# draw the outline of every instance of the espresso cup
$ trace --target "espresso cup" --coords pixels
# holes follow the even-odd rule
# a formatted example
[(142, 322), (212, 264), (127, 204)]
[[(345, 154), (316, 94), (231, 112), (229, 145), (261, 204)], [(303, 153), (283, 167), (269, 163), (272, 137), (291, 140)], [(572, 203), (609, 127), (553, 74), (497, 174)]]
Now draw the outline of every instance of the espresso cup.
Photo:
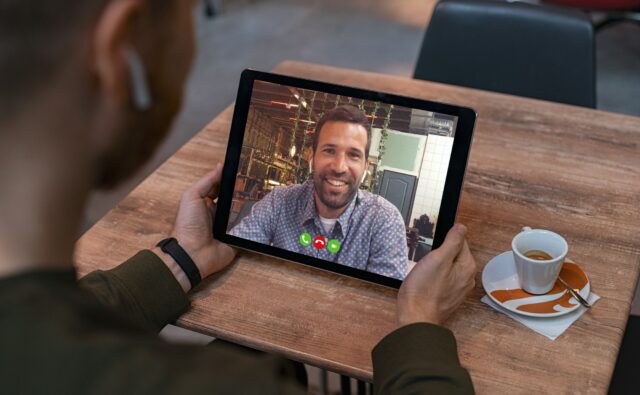
[(568, 245), (565, 239), (558, 234), (548, 230), (525, 227), (512, 239), (512, 250), (517, 272), (522, 289), (531, 294), (545, 294), (552, 289), (560, 272), (568, 251)]

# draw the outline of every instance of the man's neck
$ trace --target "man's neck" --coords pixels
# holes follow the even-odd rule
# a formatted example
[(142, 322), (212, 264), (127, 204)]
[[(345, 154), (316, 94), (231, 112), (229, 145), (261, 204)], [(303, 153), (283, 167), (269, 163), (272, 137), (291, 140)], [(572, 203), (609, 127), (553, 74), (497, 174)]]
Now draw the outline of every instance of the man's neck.
[[(0, 142), (0, 184), (2, 188), (0, 195), (0, 278), (31, 270), (72, 267), (73, 250), (80, 228), (85, 202), (89, 193), (91, 167), (82, 142), (82, 134), (69, 131), (78, 125), (51, 117), (51, 113), (41, 114), (33, 113), (30, 120), (1, 126), (4, 133)], [(47, 133), (36, 133), (37, 128), (47, 129)]]
[(323, 204), (320, 200), (315, 191), (313, 193), (314, 200), (318, 215), (326, 219), (336, 219), (340, 217), (346, 210), (351, 202), (351, 200), (348, 204), (341, 208), (335, 209), (329, 207)]

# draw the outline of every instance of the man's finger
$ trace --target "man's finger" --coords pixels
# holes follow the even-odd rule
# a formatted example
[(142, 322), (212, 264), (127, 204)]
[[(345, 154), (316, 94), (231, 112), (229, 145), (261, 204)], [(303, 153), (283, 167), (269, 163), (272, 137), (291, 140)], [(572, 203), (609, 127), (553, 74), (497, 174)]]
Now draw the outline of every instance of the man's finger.
[(463, 270), (473, 276), (477, 271), (477, 265), (475, 260), (473, 256), (470, 251), (467, 241), (465, 240), (462, 248), (459, 254), (454, 262)]
[(458, 255), (461, 251), (465, 243), (466, 227), (461, 224), (455, 224), (449, 231), (442, 245), (431, 253), (432, 258), (445, 262), (452, 262)]
[(214, 211), (215, 204), (211, 199), (207, 198), (204, 199), (206, 200), (204, 200), (208, 210), (212, 211), (213, 209)]
[(217, 209), (217, 205), (211, 201), (209, 205), (208, 203), (208, 208), (210, 212), (212, 219), (215, 218), (216, 213)]
[(192, 186), (192, 190), (197, 193), (200, 198), (209, 197), (213, 198), (217, 197), (218, 189), (220, 183), (221, 177), (222, 166), (219, 162), (213, 171), (209, 172), (199, 180)]
[(458, 256), (458, 260), (465, 262), (475, 267), (476, 263), (468, 245), (468, 243), (465, 239), (463, 246), (459, 255)]

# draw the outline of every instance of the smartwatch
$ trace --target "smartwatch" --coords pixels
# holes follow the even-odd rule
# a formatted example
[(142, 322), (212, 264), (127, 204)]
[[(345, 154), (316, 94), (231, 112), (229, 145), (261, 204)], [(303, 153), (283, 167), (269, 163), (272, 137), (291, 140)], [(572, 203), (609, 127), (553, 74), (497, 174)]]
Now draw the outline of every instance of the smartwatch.
[(161, 250), (171, 256), (184, 272), (189, 280), (192, 288), (196, 287), (201, 281), (201, 275), (199, 270), (187, 252), (181, 247), (176, 239), (172, 237), (160, 241), (157, 245)]

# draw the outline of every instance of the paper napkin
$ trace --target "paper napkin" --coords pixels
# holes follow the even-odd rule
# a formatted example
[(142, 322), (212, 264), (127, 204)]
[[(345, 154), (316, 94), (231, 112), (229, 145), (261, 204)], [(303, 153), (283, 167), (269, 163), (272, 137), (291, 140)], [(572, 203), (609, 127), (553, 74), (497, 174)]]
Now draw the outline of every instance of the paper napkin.
[[(552, 340), (554, 340), (573, 324), (576, 320), (582, 316), (588, 309), (582, 306), (571, 312), (566, 314), (554, 317), (531, 317), (518, 314), (505, 309), (494, 302), (489, 296), (485, 295), (481, 300), (483, 302), (498, 311), (508, 316), (533, 330), (538, 333), (543, 335)], [(591, 292), (587, 300), (589, 304), (593, 305), (601, 298), (596, 294)]]

